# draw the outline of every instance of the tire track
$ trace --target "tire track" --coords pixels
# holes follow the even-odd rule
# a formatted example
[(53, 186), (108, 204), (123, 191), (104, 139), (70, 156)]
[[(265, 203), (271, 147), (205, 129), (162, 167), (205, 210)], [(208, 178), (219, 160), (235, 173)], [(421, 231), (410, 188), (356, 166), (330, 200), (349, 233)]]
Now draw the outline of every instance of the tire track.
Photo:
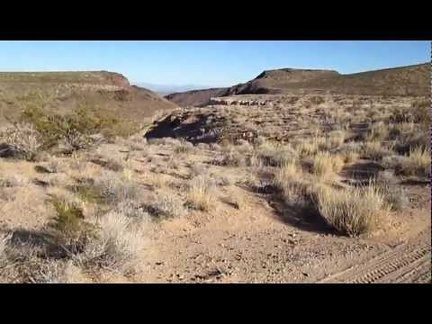
[(430, 282), (431, 274), (431, 249), (430, 244), (424, 238), (411, 243), (404, 243), (399, 245), (390, 251), (381, 254), (362, 264), (358, 264), (321, 280), (320, 283), (330, 282), (349, 283), (378, 283), (401, 282)]

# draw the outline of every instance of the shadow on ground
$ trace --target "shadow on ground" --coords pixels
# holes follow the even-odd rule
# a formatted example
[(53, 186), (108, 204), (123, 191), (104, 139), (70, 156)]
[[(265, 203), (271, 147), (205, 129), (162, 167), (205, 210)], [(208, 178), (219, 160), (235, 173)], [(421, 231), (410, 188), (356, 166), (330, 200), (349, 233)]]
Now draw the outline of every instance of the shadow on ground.
[(15, 229), (12, 233), (10, 244), (14, 247), (18, 249), (22, 248), (31, 247), (36, 248), (45, 258), (62, 259), (68, 257), (69, 255), (68, 251), (57, 244), (54, 243), (53, 236), (47, 232), (43, 231), (38, 231), (22, 229)]
[(327, 223), (322, 217), (317, 209), (311, 199), (306, 199), (305, 201), (296, 203), (288, 203), (283, 200), (280, 190), (272, 184), (268, 184), (262, 183), (260, 186), (245, 188), (259, 195), (268, 201), (269, 205), (273, 208), (277, 220), (285, 224), (292, 226), (301, 230), (322, 234), (336, 234), (335, 230), (330, 226)]

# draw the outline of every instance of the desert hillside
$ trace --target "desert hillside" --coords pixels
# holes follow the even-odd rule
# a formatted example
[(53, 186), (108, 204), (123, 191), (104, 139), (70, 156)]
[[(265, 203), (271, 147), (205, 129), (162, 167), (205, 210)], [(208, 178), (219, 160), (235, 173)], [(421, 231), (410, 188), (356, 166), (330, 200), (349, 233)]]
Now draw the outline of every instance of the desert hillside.
[(180, 106), (201, 105), (209, 101), (211, 97), (216, 97), (245, 94), (301, 94), (314, 92), (319, 93), (324, 92), (351, 95), (381, 95), (398, 96), (402, 95), (419, 96), (427, 96), (429, 92), (430, 80), (430, 64), (424, 64), (350, 74), (343, 75), (331, 70), (291, 69), (290, 68), (264, 71), (254, 79), (243, 84), (236, 85), (229, 88), (208, 89), (172, 94), (165, 97)]
[(211, 97), (218, 97), (227, 95), (229, 88), (213, 88), (211, 89), (195, 90), (183, 92), (173, 93), (166, 96), (165, 98), (181, 106), (201, 106), (207, 104)]
[(144, 119), (152, 116), (156, 113), (177, 108), (175, 104), (146, 89), (130, 85), (128, 79), (117, 73), (101, 71), (99, 72), (0, 72), (0, 125), (5, 124), (7, 120), (14, 120), (19, 116), (23, 109), (36, 106), (45, 110), (63, 113), (68, 112), (78, 107), (84, 107), (101, 112), (108, 115), (134, 122), (140, 122)]

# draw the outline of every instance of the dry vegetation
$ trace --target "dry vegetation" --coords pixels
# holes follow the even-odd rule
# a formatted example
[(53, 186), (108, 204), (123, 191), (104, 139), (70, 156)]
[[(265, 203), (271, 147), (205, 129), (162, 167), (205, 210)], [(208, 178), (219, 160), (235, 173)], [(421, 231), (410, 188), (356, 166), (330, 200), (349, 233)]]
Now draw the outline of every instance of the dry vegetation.
[[(26, 124), (17, 124), (3, 131), (0, 144), (5, 143), (17, 153), (0, 159), (0, 212), (16, 219), (6, 222), (0, 238), (0, 280), (4, 282), (101, 282), (105, 274), (119, 274), (131, 281), (138, 280), (146, 254), (146, 230), (156, 228), (171, 219), (191, 216), (201, 218), (216, 211), (225, 202), (240, 213), (248, 209), (247, 195), (264, 194), (281, 205), (281, 212), (298, 212), (300, 219), (306, 213), (314, 213), (338, 234), (352, 236), (367, 235), (386, 225), (383, 220), (404, 209), (409, 202), (399, 184), (407, 177), (423, 180), (430, 174), (429, 119), (427, 101), (376, 97), (368, 98), (368, 105), (359, 97), (317, 96), (293, 99), (289, 97), (278, 106), (252, 107), (242, 110), (237, 107), (207, 107), (200, 110), (201, 114), (213, 114), (219, 118), (237, 116), (237, 127), (226, 126), (219, 145), (215, 143), (195, 145), (185, 140), (167, 138), (146, 140), (141, 136), (117, 138), (102, 131), (111, 124), (102, 118), (79, 111), (65, 117), (43, 113), (27, 114)], [(361, 169), (364, 163), (375, 163), (381, 171), (377, 173)], [(254, 132), (254, 138), (239, 138), (245, 130)], [(368, 175), (367, 182), (355, 176), (362, 172)], [(233, 196), (236, 189), (245, 191), (245, 195)], [(48, 156), (38, 157), (42, 151), (50, 152)], [(68, 150), (57, 149), (67, 142)]]

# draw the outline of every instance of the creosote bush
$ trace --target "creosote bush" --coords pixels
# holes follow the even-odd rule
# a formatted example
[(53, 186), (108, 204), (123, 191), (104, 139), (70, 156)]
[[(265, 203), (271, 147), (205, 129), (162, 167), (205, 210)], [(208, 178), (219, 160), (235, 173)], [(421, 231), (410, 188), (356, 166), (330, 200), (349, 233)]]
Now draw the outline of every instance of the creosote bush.
[(44, 148), (50, 148), (63, 142), (71, 152), (87, 147), (95, 142), (95, 134), (101, 133), (105, 130), (116, 125), (119, 121), (114, 118), (108, 118), (100, 116), (88, 109), (82, 108), (77, 109), (69, 114), (63, 115), (55, 113), (48, 113), (39, 108), (26, 108), (22, 113), (21, 120), (33, 125), (36, 130), (42, 135)]

